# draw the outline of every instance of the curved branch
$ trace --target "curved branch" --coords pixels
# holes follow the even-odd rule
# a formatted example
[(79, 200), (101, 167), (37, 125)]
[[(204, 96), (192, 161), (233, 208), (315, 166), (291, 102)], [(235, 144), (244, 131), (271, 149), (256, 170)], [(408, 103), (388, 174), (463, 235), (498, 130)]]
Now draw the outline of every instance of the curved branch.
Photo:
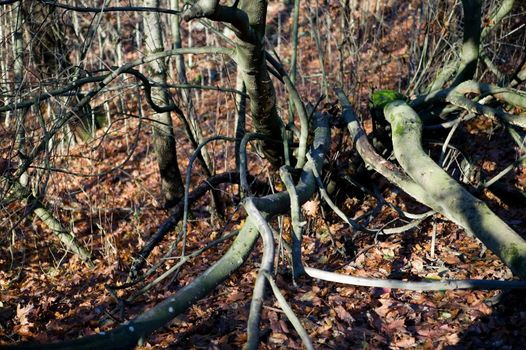
[(434, 200), (428, 196), (428, 194), (399, 168), (395, 165), (377, 154), (375, 150), (369, 142), (365, 133), (361, 127), (351, 105), (347, 97), (341, 89), (337, 89), (336, 93), (343, 108), (342, 117), (346, 123), (351, 136), (354, 147), (365, 163), (372, 167), (375, 171), (379, 173), (392, 183), (398, 186), (407, 193), (418, 201), (431, 208), (436, 210), (436, 206)]
[(76, 90), (86, 84), (100, 82), (104, 80), (108, 75), (102, 75), (93, 77), (81, 78), (76, 80), (72, 83), (52, 91), (47, 91), (39, 95), (32, 99), (23, 101), (18, 101), (12, 104), (7, 104), (0, 107), (0, 113), (10, 111), (14, 111), (19, 109), (23, 109), (40, 103), (54, 96), (58, 96), (63, 95), (71, 91)]
[(283, 81), (288, 92), (291, 100), (298, 114), (300, 121), (300, 127), (299, 146), (298, 148), (296, 168), (302, 168), (305, 163), (305, 159), (307, 151), (308, 133), (308, 120), (307, 111), (303, 102), (293, 82), (281, 65), (273, 56), (267, 54), (266, 58), (276, 70), (280, 77)]
[[(250, 253), (257, 238), (258, 233), (254, 222), (249, 216), (239, 234), (223, 257), (190, 283), (171, 296), (136, 318), (110, 331), (69, 341), (49, 344), (22, 344), (3, 347), (6, 349), (38, 349), (45, 350), (76, 349), (96, 349), (101, 350), (131, 348), (184, 311), (198, 300), (209, 294), (214, 288), (225, 280), (242, 265)], [(299, 201), (302, 203), (312, 196), (315, 190), (315, 182), (312, 172), (312, 166), (321, 169), (322, 162), (329, 145), (330, 132), (326, 120), (319, 118), (315, 121), (316, 129), (311, 153), (314, 163), (308, 162), (305, 166), (296, 189)], [(290, 208), (290, 199), (286, 191), (259, 198), (252, 198), (254, 204), (266, 219), (287, 212)]]
[(261, 315), (261, 308), (264, 300), (266, 275), (271, 275), (275, 252), (274, 240), (271, 228), (266, 220), (255, 205), (252, 198), (248, 197), (244, 204), (245, 209), (256, 226), (262, 238), (263, 244), (263, 253), (259, 270), (254, 287), (247, 326), (247, 341), (246, 348), (249, 350), (255, 350), (258, 348), (259, 336), (259, 326)]
[(224, 136), (215, 136), (209, 138), (205, 140), (196, 148), (189, 161), (188, 165), (185, 180), (184, 199), (183, 206), (184, 204), (183, 215), (183, 226), (181, 234), (183, 238), (183, 244), (181, 254), (183, 256), (185, 255), (186, 241), (186, 235), (189, 204), (188, 199), (189, 189), (191, 180), (191, 176), (193, 164), (197, 158), (201, 156), (201, 149), (211, 142), (217, 140), (235, 141), (235, 138), (228, 137)]
[(217, 21), (229, 23), (233, 26), (236, 31), (236, 34), (241, 40), (253, 42), (257, 41), (257, 35), (251, 28), (248, 14), (235, 6), (224, 6), (219, 4), (219, 0), (199, 0), (182, 12), (182, 16), (185, 21), (189, 21), (193, 19), (207, 18), (213, 21)]
[(472, 100), (464, 96), (468, 94), (476, 94), (482, 96), (490, 95), (503, 102), (515, 106), (526, 109), (526, 94), (521, 91), (478, 82), (472, 80), (468, 80), (453, 88), (449, 88), (436, 91), (426, 95), (420, 96), (409, 103), (412, 108), (418, 108), (430, 103), (440, 101), (444, 101), (473, 113), (485, 115), (487, 117), (500, 119), (507, 123), (521, 127), (526, 127), (526, 117), (519, 115), (515, 115), (493, 108)]
[(428, 156), (421, 146), (422, 123), (417, 113), (402, 101), (395, 101), (385, 107), (384, 112), (387, 120), (391, 123), (394, 152), (397, 159), (403, 168), (411, 177), (434, 201), (439, 208), (439, 211), (477, 237), (491, 250), (516, 274), (522, 277), (526, 277), (526, 242), (512, 229), (489, 209), (486, 204), (472, 195), (453, 179)]
[(489, 23), (482, 31), (481, 35), (481, 39), (483, 39), (494, 30), (501, 24), (503, 19), (510, 13), (514, 5), (515, 0), (503, 0), (500, 6), (491, 14), (489, 19)]
[(282, 165), (284, 160), (284, 152), (282, 147), (277, 147), (268, 140), (274, 140), (283, 141), (282, 133), (283, 123), (277, 110), (275, 90), (269, 75), (269, 70), (266, 65), (265, 58), (264, 41), (266, 21), (267, 1), (236, 1), (233, 6), (221, 6), (218, 0), (199, 0), (184, 11), (183, 16), (186, 20), (205, 17), (211, 20), (229, 23), (233, 25), (237, 39), (235, 41), (235, 54), (233, 58), (237, 64), (238, 70), (245, 84), (247, 93), (250, 97), (250, 104), (253, 122), (256, 132), (266, 135), (269, 139), (261, 141), (263, 154), (273, 166), (278, 167)]
[(141, 58), (127, 63), (110, 73), (94, 88), (89, 91), (79, 102), (72, 111), (68, 112), (60, 119), (56, 123), (44, 136), (40, 142), (33, 148), (31, 152), (23, 162), (17, 169), (16, 177), (18, 177), (26, 171), (39, 154), (45, 150), (48, 143), (53, 136), (73, 117), (101, 91), (110, 83), (121, 74), (123, 74), (135, 67), (165, 57), (182, 54), (188, 54), (211, 53), (231, 55), (233, 50), (223, 47), (204, 47), (200, 48), (185, 48), (168, 50), (147, 56)]
[(278, 142), (275, 140), (271, 140), (266, 135), (259, 133), (247, 133), (242, 137), (239, 147), (239, 168), (238, 170), (240, 174), (240, 185), (243, 193), (249, 196), (252, 196), (248, 182), (247, 175), (248, 177), (247, 150), (247, 146), (248, 142), (256, 139), (261, 140), (265, 140), (269, 142)]

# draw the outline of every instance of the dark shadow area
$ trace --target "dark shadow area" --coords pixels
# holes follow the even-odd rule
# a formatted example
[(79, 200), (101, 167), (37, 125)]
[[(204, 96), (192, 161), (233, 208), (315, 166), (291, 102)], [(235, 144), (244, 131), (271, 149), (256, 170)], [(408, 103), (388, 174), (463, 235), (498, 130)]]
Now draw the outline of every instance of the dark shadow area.
[(500, 300), (497, 305), (493, 306), (493, 313), (478, 320), (466, 330), (462, 334), (459, 343), (454, 346), (449, 346), (445, 348), (450, 350), (457, 349), (524, 349), (526, 342), (526, 293), (523, 291), (513, 291), (509, 292), (505, 292), (501, 295)]

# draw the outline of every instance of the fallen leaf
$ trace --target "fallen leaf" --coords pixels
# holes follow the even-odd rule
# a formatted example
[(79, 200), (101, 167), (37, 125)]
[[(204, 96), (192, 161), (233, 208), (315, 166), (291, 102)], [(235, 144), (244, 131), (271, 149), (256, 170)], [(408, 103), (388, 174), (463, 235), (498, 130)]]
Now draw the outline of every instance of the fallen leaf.
[(319, 206), (319, 201), (314, 200), (310, 200), (310, 201), (305, 202), (302, 207), (306, 216), (309, 216), (314, 217), (317, 215)]
[(20, 325), (25, 325), (29, 324), (28, 318), (27, 318), (29, 314), (34, 308), (33, 304), (29, 304), (22, 308), (20, 304), (17, 304), (16, 315), (20, 323)]
[(446, 335), (446, 339), (449, 345), (455, 345), (459, 343), (460, 339), (457, 333), (454, 333), (447, 336)]
[(349, 323), (353, 321), (353, 319), (351, 315), (342, 305), (338, 305), (335, 309), (335, 310), (337, 314), (340, 319)]
[(415, 344), (416, 342), (414, 337), (409, 336), (405, 336), (400, 339), (393, 342), (393, 346), (394, 345), (401, 348), (407, 348), (415, 346)]

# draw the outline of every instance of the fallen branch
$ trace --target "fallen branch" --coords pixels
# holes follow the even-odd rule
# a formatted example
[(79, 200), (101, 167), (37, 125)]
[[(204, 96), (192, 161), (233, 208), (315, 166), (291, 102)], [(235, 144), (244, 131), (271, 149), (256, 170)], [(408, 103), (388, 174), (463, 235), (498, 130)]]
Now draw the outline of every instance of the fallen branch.
[(354, 147), (363, 160), (377, 172), (383, 176), (389, 181), (399, 187), (408, 194), (423, 204), (431, 208), (436, 210), (435, 205), (435, 201), (418, 185), (410, 178), (397, 166), (380, 156), (375, 150), (369, 142), (367, 136), (361, 126), (347, 97), (342, 90), (337, 89), (336, 92), (343, 109), (342, 116), (347, 125)]
[[(137, 255), (134, 262), (131, 267), (130, 272), (130, 276), (137, 276), (139, 271), (143, 268), (147, 258), (152, 251), (170, 231), (172, 231), (183, 217), (184, 211), (184, 202), (179, 202), (171, 211), (171, 215), (157, 230), (149, 239)], [(205, 180), (190, 193), (188, 195), (188, 205), (192, 205), (208, 191), (224, 183), (235, 183), (239, 181), (239, 172), (229, 172), (222, 174), (213, 176)]]
[(481, 289), (485, 290), (502, 289), (526, 289), (526, 281), (478, 280), (453, 280), (431, 281), (404, 281), (388, 279), (380, 279), (361, 277), (356, 277), (343, 274), (325, 271), (318, 269), (309, 267), (305, 267), (306, 274), (314, 278), (327, 281), (357, 286), (400, 289), (422, 292), (423, 291), (436, 291), (466, 289)]
[[(125, 323), (110, 331), (69, 341), (47, 344), (23, 344), (7, 346), (3, 349), (38, 349), (45, 350), (76, 349), (94, 349), (101, 350), (131, 348), (140, 343), (156, 330), (165, 325), (196, 302), (207, 295), (241, 266), (249, 255), (257, 238), (258, 232), (252, 219), (248, 217), (242, 229), (226, 253), (214, 264), (190, 283), (171, 296), (129, 322)], [(299, 202), (303, 203), (309, 199), (316, 189), (315, 180), (312, 174), (312, 166), (321, 169), (324, 156), (329, 144), (329, 134), (328, 121), (322, 118), (316, 118), (313, 144), (311, 152), (314, 163), (308, 162), (303, 169), (299, 182), (296, 188)], [(254, 204), (267, 220), (273, 216), (285, 213), (290, 210), (290, 199), (286, 191), (259, 198), (252, 198)]]
[(433, 200), (439, 211), (477, 237), (491, 250), (516, 274), (521, 277), (526, 277), (526, 242), (512, 229), (489, 209), (486, 204), (472, 195), (453, 179), (430, 158), (426, 154), (421, 145), (421, 139), (422, 123), (417, 113), (403, 101), (396, 101), (386, 106), (384, 112), (387, 120), (391, 123), (394, 152), (396, 157), (400, 164), (411, 177)]

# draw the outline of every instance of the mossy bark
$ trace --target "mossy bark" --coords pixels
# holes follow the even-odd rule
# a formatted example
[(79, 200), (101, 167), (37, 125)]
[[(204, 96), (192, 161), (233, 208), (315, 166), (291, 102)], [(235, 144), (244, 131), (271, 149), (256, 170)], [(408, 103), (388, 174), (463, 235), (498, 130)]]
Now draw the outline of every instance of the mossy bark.
[(514, 273), (522, 278), (526, 277), (526, 241), (522, 238), (500, 218), (492, 212), (486, 204), (472, 195), (451, 177), (432, 160), (422, 148), (421, 141), (422, 123), (417, 113), (403, 101), (396, 101), (385, 107), (385, 118), (391, 123), (393, 132), (392, 136), (395, 155), (400, 164), (409, 175), (436, 203), (434, 207), (438, 207), (439, 211), (477, 237), (507, 265)]

